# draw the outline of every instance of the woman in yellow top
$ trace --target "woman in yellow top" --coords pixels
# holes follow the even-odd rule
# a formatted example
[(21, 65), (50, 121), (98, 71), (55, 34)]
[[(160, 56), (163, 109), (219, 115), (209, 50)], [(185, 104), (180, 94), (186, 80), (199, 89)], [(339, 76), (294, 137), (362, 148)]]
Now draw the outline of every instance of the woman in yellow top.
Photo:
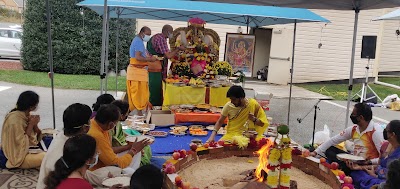
[(151, 33), (151, 29), (145, 26), (141, 28), (139, 33), (133, 40), (130, 47), (130, 63), (127, 69), (127, 92), (128, 96), (129, 108), (132, 111), (136, 109), (138, 111), (138, 115), (143, 115), (142, 110), (148, 106), (150, 97), (149, 90), (148, 81), (149, 79), (147, 67), (149, 64), (149, 62), (154, 62), (158, 59), (150, 55), (147, 51), (143, 43), (149, 41)]
[(220, 139), (226, 141), (232, 141), (233, 137), (238, 136), (243, 136), (243, 132), (249, 130), (255, 130), (257, 133), (256, 141), (262, 138), (265, 131), (268, 128), (269, 124), (265, 113), (261, 107), (255, 99), (249, 99), (245, 98), (245, 94), (244, 89), (240, 86), (232, 86), (227, 93), (227, 97), (231, 99), (231, 102), (228, 102), (223, 108), (222, 113), (214, 128), (210, 137), (207, 141), (209, 142), (214, 140), (218, 130), (220, 129), (226, 118), (228, 118), (228, 122), (225, 135)]
[(41, 138), (41, 130), (37, 127), (41, 117), (37, 115), (30, 115), (30, 112), (36, 110), (39, 102), (39, 97), (34, 91), (26, 91), (21, 93), (18, 99), (16, 107), (9, 113), (6, 116), (3, 124), (1, 138), (1, 143), (2, 149), (7, 159), (6, 168), (18, 168), (27, 169), (40, 167), (42, 161), (45, 155), (45, 152), (34, 154), (29, 153), (29, 146), (37, 146)]

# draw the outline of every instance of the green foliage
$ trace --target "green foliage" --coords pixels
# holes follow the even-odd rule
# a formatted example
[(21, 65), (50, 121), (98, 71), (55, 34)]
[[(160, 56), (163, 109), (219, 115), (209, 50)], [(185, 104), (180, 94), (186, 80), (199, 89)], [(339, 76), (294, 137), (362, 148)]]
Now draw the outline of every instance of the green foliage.
[[(99, 74), (101, 60), (102, 34), (102, 17), (89, 9), (84, 8), (84, 14), (80, 15), (80, 7), (75, 5), (81, 0), (50, 0), (50, 5), (52, 12), (52, 36), (54, 72), (58, 73), (77, 74)], [(25, 13), (25, 21), (23, 26), (24, 34), (22, 40), (22, 62), (24, 69), (35, 71), (49, 71), (48, 58), (47, 35), (47, 22), (45, 0), (27, 1)], [(119, 41), (119, 55), (118, 64), (119, 70), (125, 69), (129, 62), (129, 48), (131, 41), (135, 35), (135, 19), (118, 19), (121, 27)], [(117, 19), (110, 19), (109, 54), (110, 69), (115, 70), (115, 56), (116, 46), (115, 48)]]

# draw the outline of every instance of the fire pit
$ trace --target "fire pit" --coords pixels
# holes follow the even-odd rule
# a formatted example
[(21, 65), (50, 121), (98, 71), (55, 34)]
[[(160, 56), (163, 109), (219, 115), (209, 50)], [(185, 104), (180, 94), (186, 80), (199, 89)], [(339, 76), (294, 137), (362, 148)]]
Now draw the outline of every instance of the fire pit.
[[(319, 164), (319, 160), (317, 161), (311, 158), (305, 158), (301, 156), (292, 155), (291, 141), (288, 136), (288, 129), (285, 129), (286, 132), (280, 132), (282, 138), (264, 139), (258, 141), (258, 150), (246, 148), (242, 149), (235, 145), (222, 143), (218, 142), (218, 147), (214, 143), (212, 148), (204, 148), (202, 149), (192, 148), (198, 152), (190, 153), (187, 157), (185, 149), (173, 155), (177, 160), (168, 160), (165, 166), (165, 172), (168, 173), (163, 188), (168, 189), (178, 189), (177, 185), (184, 189), (188, 189), (192, 187), (208, 189), (225, 189), (229, 188), (238, 189), (245, 189), (249, 188), (254, 189), (261, 188), (266, 189), (270, 188), (275, 189), (319, 188), (323, 189), (340, 188), (341, 184), (334, 173)], [(179, 175), (173, 174), (176, 170)], [(178, 155), (182, 158), (177, 159)]]
[[(247, 176), (242, 174), (249, 171), (250, 168), (257, 167), (258, 163), (257, 157), (228, 157), (230, 158), (216, 159), (204, 159), (177, 173), (182, 177), (183, 180), (190, 182), (190, 185), (202, 189), (206, 188), (209, 189), (226, 189), (230, 188), (235, 189), (243, 189), (250, 185), (254, 186), (253, 182), (258, 182), (253, 178), (246, 182), (242, 182)], [(291, 178), (297, 182), (297, 188), (302, 189), (309, 189), (313, 188), (330, 189), (332, 188), (315, 177), (308, 175), (296, 168), (292, 168), (291, 173)], [(263, 189), (267, 188), (265, 184), (260, 185)]]

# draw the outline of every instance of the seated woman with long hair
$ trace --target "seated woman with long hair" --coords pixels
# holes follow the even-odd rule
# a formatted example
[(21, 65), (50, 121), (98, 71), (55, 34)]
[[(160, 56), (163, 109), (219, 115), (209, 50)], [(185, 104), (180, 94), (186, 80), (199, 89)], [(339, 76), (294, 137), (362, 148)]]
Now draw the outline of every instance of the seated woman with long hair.
[(40, 167), (42, 161), (45, 155), (45, 152), (34, 154), (29, 153), (29, 146), (37, 146), (42, 137), (41, 130), (37, 127), (40, 120), (39, 115), (31, 115), (30, 112), (36, 110), (38, 106), (39, 100), (38, 94), (32, 91), (26, 91), (21, 93), (19, 97), (15, 108), (10, 111), (6, 116), (3, 124), (1, 136), (1, 141), (2, 149), (7, 159), (6, 168), (18, 168), (27, 169)]
[(70, 188), (81, 189), (91, 189), (93, 188), (88, 181), (85, 180), (84, 177), (86, 170), (96, 164), (98, 160), (98, 155), (96, 152), (96, 142), (94, 138), (86, 134), (82, 134), (68, 139), (65, 144), (63, 150), (63, 156), (56, 161), (55, 165), (55, 169), (49, 173), (44, 182), (46, 186), (46, 189), (66, 189)]
[[(89, 135), (85, 134), (82, 134), (69, 138), (66, 142), (63, 149), (63, 156), (56, 161), (54, 171), (51, 171), (47, 177), (46, 177), (44, 182), (46, 186), (45, 189), (68, 189), (72, 188), (77, 189), (93, 189), (92, 185), (87, 181), (86, 181), (84, 177), (87, 170), (97, 164), (99, 155), (96, 151), (96, 140)], [(110, 188), (115, 189), (120, 187), (118, 184)]]

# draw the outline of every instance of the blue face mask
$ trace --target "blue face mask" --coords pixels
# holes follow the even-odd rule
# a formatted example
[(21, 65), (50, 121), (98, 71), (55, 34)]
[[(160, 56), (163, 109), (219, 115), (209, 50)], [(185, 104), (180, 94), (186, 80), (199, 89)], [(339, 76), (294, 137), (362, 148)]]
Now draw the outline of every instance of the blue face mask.
[(95, 162), (91, 164), (87, 164), (89, 167), (90, 170), (92, 168), (98, 163), (99, 153), (96, 153), (95, 158), (94, 156)]
[(151, 38), (150, 35), (144, 35), (143, 40), (144, 42), (148, 42), (150, 39)]

